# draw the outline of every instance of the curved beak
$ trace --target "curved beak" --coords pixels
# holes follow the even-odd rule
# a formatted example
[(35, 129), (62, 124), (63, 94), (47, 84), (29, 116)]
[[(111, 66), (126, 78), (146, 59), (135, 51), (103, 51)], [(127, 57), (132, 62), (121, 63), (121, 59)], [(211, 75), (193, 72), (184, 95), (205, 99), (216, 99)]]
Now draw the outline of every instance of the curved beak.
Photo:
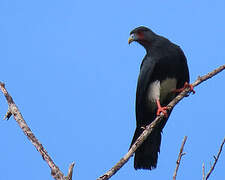
[(128, 44), (132, 43), (132, 42), (137, 40), (137, 39), (135, 35), (136, 34), (131, 34), (128, 40)]

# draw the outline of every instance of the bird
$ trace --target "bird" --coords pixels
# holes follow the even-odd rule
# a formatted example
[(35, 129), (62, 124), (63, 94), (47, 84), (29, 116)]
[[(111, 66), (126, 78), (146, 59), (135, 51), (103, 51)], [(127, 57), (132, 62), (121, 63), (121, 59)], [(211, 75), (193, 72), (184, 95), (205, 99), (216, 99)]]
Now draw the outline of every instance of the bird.
[(193, 86), (190, 84), (189, 71), (186, 58), (181, 48), (166, 38), (155, 33), (151, 29), (141, 26), (132, 30), (127, 43), (137, 42), (145, 48), (146, 54), (143, 59), (140, 67), (140, 71), (137, 84), (135, 109), (136, 113), (136, 128), (130, 147), (131, 147), (144, 130), (146, 126), (152, 122), (161, 113), (165, 114), (161, 122), (151, 133), (139, 148), (136, 150), (134, 158), (134, 169), (147, 169), (151, 170), (157, 168), (158, 154), (160, 152), (161, 138), (161, 133), (170, 115), (171, 111), (167, 113), (167, 105), (174, 98), (185, 88), (189, 87), (194, 94)]

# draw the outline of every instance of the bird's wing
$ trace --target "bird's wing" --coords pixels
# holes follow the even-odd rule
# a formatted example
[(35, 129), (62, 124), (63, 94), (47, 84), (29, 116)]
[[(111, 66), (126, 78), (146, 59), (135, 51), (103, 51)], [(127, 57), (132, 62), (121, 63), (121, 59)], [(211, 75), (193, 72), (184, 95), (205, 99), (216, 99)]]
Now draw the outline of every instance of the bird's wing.
[(146, 94), (151, 80), (151, 76), (153, 72), (156, 63), (157, 62), (153, 60), (148, 56), (146, 56), (143, 61), (141, 65), (141, 67), (139, 76), (138, 81), (136, 95), (136, 114), (137, 126), (139, 126), (139, 127), (144, 125), (146, 121), (146, 113), (148, 113), (146, 107), (146, 102), (147, 104), (146, 98)]
[(179, 69), (180, 73), (178, 74), (180, 74), (177, 84), (177, 89), (181, 88), (183, 87), (185, 82), (188, 82), (189, 84), (190, 79), (189, 75), (189, 71), (187, 63), (187, 60), (184, 54), (184, 53), (180, 47), (179, 48), (179, 56), (180, 54), (179, 59), (180, 67)]
[(151, 60), (150, 57), (145, 57), (141, 65), (140, 72), (138, 79), (137, 90), (136, 98), (140, 98), (140, 96), (142, 97), (145, 93), (148, 88), (149, 84), (149, 82), (151, 79), (151, 74), (152, 74), (156, 63), (154, 62), (156, 61)]

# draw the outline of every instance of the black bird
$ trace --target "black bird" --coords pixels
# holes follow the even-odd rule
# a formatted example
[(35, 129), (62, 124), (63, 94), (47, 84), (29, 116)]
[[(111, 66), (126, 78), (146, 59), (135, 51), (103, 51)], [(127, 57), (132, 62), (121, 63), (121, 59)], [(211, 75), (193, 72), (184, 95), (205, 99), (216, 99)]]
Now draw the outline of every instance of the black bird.
[(190, 87), (194, 94), (193, 87), (189, 83), (189, 72), (185, 55), (184, 54), (180, 47), (163, 37), (156, 34), (148, 28), (141, 26), (131, 31), (128, 43), (135, 41), (142, 45), (145, 49), (147, 53), (144, 58), (141, 64), (136, 93), (136, 128), (131, 145), (132, 146), (133, 144), (143, 131), (146, 125), (150, 124), (161, 112), (165, 114), (165, 117), (162, 122), (148, 137), (138, 149), (136, 150), (134, 160), (134, 169), (150, 169), (156, 168), (157, 164), (158, 154), (160, 151), (161, 137), (161, 133), (169, 117), (170, 113), (167, 113), (167, 109), (166, 107), (173, 98), (186, 87)]

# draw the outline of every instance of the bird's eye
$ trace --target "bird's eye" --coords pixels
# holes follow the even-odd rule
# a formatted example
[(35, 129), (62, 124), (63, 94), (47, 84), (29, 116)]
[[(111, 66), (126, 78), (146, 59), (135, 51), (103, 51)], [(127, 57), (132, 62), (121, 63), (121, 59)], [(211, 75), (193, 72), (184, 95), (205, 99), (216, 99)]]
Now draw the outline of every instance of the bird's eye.
[(140, 32), (137, 32), (138, 38), (140, 39), (144, 39), (144, 33), (142, 31), (138, 31)]

